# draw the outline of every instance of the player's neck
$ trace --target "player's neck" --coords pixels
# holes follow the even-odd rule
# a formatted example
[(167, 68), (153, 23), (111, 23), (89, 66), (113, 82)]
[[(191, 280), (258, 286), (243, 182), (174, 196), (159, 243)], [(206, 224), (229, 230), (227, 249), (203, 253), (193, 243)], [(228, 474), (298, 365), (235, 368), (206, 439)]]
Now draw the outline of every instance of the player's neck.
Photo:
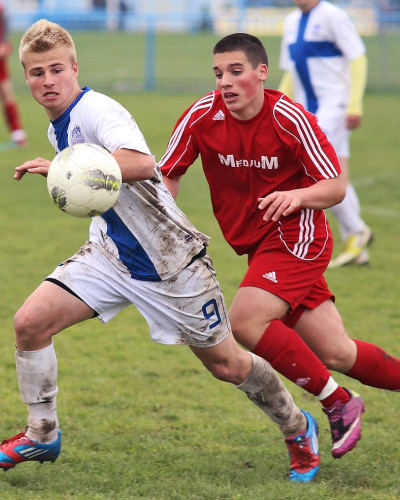
[(300, 10), (304, 13), (306, 13), (313, 9), (320, 1), (321, 0), (313, 0), (315, 1), (308, 2), (304, 5), (303, 6), (299, 6)]

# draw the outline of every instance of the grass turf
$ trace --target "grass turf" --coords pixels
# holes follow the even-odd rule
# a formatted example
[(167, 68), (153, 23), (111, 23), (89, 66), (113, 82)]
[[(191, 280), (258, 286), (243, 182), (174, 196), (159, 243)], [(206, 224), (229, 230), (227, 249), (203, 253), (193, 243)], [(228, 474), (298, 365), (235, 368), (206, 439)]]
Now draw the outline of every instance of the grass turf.
[[(213, 379), (186, 347), (159, 346), (151, 343), (146, 323), (132, 307), (105, 326), (94, 320), (77, 325), (54, 338), (59, 364), (59, 416), (63, 433), (63, 451), (55, 464), (26, 463), (0, 476), (1, 500), (84, 499), (213, 500), (304, 499), (397, 499), (400, 495), (397, 474), (400, 463), (397, 423), (399, 403), (397, 394), (366, 387), (339, 374), (334, 376), (339, 382), (360, 392), (366, 401), (362, 440), (353, 452), (339, 460), (331, 458), (328, 423), (316, 400), (292, 384), (285, 382), (299, 405), (312, 412), (319, 422), (322, 468), (314, 484), (295, 485), (288, 483), (288, 457), (283, 441), (276, 428), (234, 388)], [(26, 150), (0, 151), (0, 225), (2, 232), (0, 243), (0, 348), (1, 404), (0, 435), (6, 439), (26, 423), (26, 408), (20, 401), (15, 375), (12, 321), (13, 315), (24, 299), (59, 262), (70, 255), (86, 240), (88, 222), (62, 214), (50, 201), (44, 179), (38, 176), (26, 176), (20, 183), (12, 180), (13, 168), (24, 161), (39, 156), (51, 158), (55, 155), (46, 139), (47, 119), (43, 110), (24, 92), (18, 98), (30, 143)], [(329, 270), (326, 275), (350, 335), (380, 345), (400, 357), (397, 335), (400, 325), (397, 299), (399, 295), (398, 264), (400, 200), (398, 182), (398, 95), (367, 95), (364, 126), (352, 136), (351, 174), (362, 204), (364, 217), (374, 231), (377, 240), (371, 250), (371, 267)], [(212, 236), (210, 251), (229, 305), (246, 267), (245, 260), (236, 256), (223, 240), (211, 212), (208, 193), (200, 168), (194, 168), (184, 181), (177, 201), (197, 227)], [(156, 157), (160, 158), (177, 117), (198, 96), (154, 93), (115, 95), (134, 115)], [(0, 137), (8, 140), (6, 131), (0, 128)]]

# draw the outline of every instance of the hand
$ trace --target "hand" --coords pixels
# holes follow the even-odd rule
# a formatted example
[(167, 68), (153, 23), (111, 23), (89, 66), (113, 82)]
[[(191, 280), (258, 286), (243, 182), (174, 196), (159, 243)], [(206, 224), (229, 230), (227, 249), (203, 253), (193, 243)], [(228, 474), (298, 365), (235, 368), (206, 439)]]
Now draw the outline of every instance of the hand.
[(19, 180), (27, 173), (39, 174), (47, 177), (48, 170), (51, 163), (51, 161), (41, 158), (36, 158), (36, 159), (28, 161), (17, 167), (15, 169), (14, 179)]
[(267, 208), (266, 212), (262, 218), (266, 221), (271, 220), (275, 222), (279, 220), (281, 216), (288, 216), (301, 206), (297, 190), (292, 191), (275, 192), (263, 198), (258, 199), (259, 203), (258, 208), (261, 210)]
[(350, 131), (351, 130), (358, 128), (361, 124), (362, 118), (360, 115), (347, 115), (347, 127)]

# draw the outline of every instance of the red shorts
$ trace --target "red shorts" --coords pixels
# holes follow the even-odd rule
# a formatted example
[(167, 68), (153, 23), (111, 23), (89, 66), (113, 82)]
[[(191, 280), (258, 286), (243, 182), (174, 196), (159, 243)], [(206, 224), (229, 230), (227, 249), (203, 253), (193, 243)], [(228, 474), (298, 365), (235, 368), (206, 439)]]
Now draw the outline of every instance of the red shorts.
[(305, 260), (295, 256), (285, 247), (278, 234), (268, 237), (253, 251), (248, 256), (249, 267), (239, 287), (251, 286), (263, 289), (287, 301), (289, 305), (288, 315), (283, 320), (290, 326), (294, 326), (305, 308), (312, 309), (329, 299), (334, 300), (334, 296), (329, 289), (323, 274), (328, 265), (331, 258), (333, 245), (331, 236), (328, 240), (322, 252), (314, 259)]

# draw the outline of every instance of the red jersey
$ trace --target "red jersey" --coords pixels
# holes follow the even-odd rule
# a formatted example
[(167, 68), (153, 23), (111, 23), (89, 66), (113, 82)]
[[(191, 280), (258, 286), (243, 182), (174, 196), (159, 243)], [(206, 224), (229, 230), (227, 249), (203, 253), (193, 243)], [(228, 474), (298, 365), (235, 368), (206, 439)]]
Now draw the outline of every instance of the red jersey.
[(287, 250), (300, 259), (316, 259), (324, 249), (330, 234), (325, 213), (319, 210), (301, 209), (277, 222), (262, 220), (264, 211), (258, 210), (258, 199), (276, 191), (285, 191), (307, 187), (321, 180), (330, 179), (339, 175), (341, 170), (336, 153), (317, 123), (316, 117), (278, 91), (264, 89), (265, 102), (261, 111), (251, 119), (246, 121), (235, 119), (227, 109), (218, 90), (209, 93), (186, 110), (177, 123), (169, 142), (167, 150), (160, 163), (164, 175), (171, 178), (183, 175), (200, 154), (204, 171), (209, 184), (213, 209), (225, 238), (238, 254), (249, 253), (270, 235), (278, 233)]

